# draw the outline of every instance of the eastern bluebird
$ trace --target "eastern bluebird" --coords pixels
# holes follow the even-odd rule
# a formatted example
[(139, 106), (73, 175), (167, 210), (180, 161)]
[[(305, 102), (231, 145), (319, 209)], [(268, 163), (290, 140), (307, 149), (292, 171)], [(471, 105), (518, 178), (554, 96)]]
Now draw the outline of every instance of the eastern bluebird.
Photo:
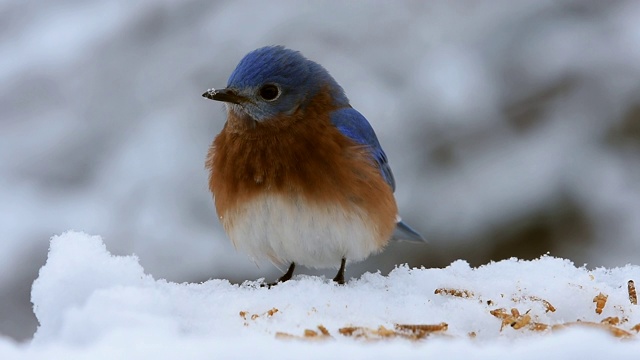
[(383, 249), (390, 239), (424, 241), (423, 237), (401, 221), (394, 197), (395, 181), (386, 156), (369, 122), (351, 106), (341, 87), (321, 65), (307, 59), (298, 52), (279, 46), (268, 46), (252, 51), (243, 58), (231, 75), (225, 89), (207, 91), (202, 96), (226, 103), (227, 120), (220, 134), (216, 136), (207, 155), (206, 166), (210, 172), (209, 187), (213, 194), (218, 217), (235, 247), (255, 258), (267, 258), (277, 266), (290, 264), (288, 270), (277, 282), (284, 282), (292, 277), (296, 263), (314, 268), (339, 267), (335, 282), (343, 284), (346, 261), (360, 261)]

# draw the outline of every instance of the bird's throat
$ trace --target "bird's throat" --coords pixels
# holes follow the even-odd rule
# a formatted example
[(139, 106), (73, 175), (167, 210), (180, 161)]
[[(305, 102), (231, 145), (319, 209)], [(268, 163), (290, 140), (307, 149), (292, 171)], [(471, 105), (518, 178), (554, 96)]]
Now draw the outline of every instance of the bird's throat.
[(249, 131), (255, 129), (258, 122), (248, 114), (241, 109), (237, 109), (234, 107), (229, 107), (228, 111), (227, 124), (227, 130), (232, 133), (241, 133)]

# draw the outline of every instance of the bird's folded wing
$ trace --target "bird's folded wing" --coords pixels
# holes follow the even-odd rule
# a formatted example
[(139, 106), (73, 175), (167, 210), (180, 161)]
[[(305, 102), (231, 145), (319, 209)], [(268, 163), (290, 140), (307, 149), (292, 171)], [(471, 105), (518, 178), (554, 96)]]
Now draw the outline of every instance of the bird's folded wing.
[(350, 107), (335, 110), (331, 116), (331, 121), (341, 133), (357, 143), (367, 146), (382, 175), (385, 180), (395, 192), (395, 181), (386, 155), (381, 146), (373, 129), (365, 117), (356, 110)]

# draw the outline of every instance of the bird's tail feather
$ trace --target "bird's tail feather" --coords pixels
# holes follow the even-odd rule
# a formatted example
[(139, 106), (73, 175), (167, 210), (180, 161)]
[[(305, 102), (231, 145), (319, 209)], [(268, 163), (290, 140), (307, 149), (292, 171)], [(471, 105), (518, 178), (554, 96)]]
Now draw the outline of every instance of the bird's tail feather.
[(401, 241), (407, 241), (424, 243), (429, 242), (425, 238), (409, 226), (403, 222), (399, 217), (397, 222), (396, 227), (392, 235), (392, 240)]

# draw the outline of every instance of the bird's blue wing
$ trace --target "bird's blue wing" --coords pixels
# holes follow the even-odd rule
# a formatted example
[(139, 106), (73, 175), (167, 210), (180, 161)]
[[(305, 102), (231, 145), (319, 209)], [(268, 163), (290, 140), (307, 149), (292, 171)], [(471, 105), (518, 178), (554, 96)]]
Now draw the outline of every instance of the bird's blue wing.
[[(387, 157), (382, 148), (373, 129), (364, 116), (354, 109), (349, 107), (340, 109), (335, 111), (331, 114), (331, 122), (341, 133), (357, 143), (367, 146), (373, 157), (384, 179), (391, 187), (395, 192), (395, 182)], [(404, 240), (418, 242), (427, 242), (422, 236), (406, 224), (398, 217), (395, 230), (392, 236), (393, 240)]]
[(331, 115), (331, 122), (341, 133), (357, 143), (367, 146), (378, 166), (384, 179), (391, 187), (395, 192), (395, 182), (387, 157), (382, 148), (373, 129), (365, 117), (356, 110), (350, 107), (334, 111)]

